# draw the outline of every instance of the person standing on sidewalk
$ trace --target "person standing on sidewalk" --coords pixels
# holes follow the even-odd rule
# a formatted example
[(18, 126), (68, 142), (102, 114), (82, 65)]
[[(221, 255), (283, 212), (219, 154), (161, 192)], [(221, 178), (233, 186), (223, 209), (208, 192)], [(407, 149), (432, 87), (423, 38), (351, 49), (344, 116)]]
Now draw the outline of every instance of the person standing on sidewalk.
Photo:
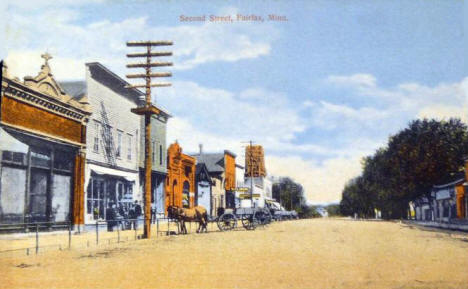
[(141, 214), (142, 214), (142, 209), (140, 205), (139, 206), (138, 201), (135, 201), (133, 208), (131, 212), (133, 213), (131, 218), (132, 220), (134, 229), (136, 230), (138, 226), (138, 219)]

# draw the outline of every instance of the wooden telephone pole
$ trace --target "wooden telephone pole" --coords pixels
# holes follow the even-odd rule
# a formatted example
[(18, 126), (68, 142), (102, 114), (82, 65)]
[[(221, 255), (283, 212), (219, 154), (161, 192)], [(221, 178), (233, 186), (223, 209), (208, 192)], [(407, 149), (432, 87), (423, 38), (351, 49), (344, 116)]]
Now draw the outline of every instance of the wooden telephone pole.
[(173, 66), (172, 62), (152, 62), (152, 57), (172, 56), (172, 52), (153, 52), (151, 47), (158, 46), (169, 46), (173, 45), (173, 41), (131, 41), (126, 43), (128, 47), (146, 47), (146, 52), (140, 53), (136, 53), (126, 54), (130, 58), (146, 58), (146, 62), (127, 64), (127, 68), (144, 68), (146, 73), (140, 74), (129, 74), (126, 78), (141, 78), (145, 79), (145, 84), (128, 85), (127, 88), (146, 88), (145, 95), (145, 103), (137, 108), (131, 109), (132, 112), (139, 115), (144, 115), (145, 129), (145, 173), (144, 196), (144, 238), (150, 238), (151, 234), (151, 173), (152, 169), (151, 148), (151, 119), (152, 115), (159, 115), (162, 111), (152, 104), (151, 95), (151, 87), (158, 87), (171, 86), (171, 83), (166, 82), (152, 83), (152, 77), (169, 77), (173, 74), (169, 72), (152, 72), (152, 67)]

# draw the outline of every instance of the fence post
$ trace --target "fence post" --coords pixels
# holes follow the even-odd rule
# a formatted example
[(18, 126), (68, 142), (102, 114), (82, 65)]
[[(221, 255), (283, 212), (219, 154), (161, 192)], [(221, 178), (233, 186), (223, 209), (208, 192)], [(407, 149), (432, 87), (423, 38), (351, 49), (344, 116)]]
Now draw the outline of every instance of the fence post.
[(120, 243), (120, 225), (118, 225), (117, 228), (118, 239), (118, 243)]
[(138, 219), (135, 219), (134, 224), (134, 239), (137, 240), (137, 227), (138, 223), (137, 225)]
[(157, 230), (156, 238), (157, 236), (158, 238), (159, 232), (159, 220), (160, 219), (156, 218)]
[(96, 245), (98, 245), (99, 241), (98, 225), (98, 221), (96, 221), (96, 227), (95, 225), (96, 229)]
[(39, 236), (38, 232), (39, 226), (36, 222), (36, 249), (35, 247), (36, 254), (38, 254), (39, 248)]
[(69, 223), (69, 230), (68, 235), (69, 239), (68, 242), (69, 240), (68, 244), (68, 248), (71, 249), (71, 236), (72, 238), (71, 229), (72, 225), (70, 221)]

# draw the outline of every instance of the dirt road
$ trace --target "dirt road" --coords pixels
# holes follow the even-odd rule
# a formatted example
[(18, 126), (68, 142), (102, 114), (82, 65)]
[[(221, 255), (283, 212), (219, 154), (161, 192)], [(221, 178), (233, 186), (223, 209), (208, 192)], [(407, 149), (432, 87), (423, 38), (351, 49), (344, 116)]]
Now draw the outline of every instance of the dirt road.
[(318, 219), (285, 222), (272, 224), (267, 228), (254, 231), (216, 232), (198, 235), (176, 236), (105, 246), (99, 248), (46, 253), (36, 256), (0, 257), (0, 288), (7, 288), (307, 288), (468, 288), (468, 234), (427, 231), (397, 223)]

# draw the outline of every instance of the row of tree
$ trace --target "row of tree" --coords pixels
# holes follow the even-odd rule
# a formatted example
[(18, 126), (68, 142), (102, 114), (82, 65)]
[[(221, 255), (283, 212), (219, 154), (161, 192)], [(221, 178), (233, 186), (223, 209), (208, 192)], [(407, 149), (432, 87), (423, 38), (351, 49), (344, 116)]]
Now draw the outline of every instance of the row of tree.
[(431, 189), (434, 184), (441, 184), (449, 180), (454, 174), (463, 170), (464, 158), (467, 154), (468, 148), (468, 133), (467, 126), (459, 119), (451, 119), (447, 121), (441, 121), (424, 119), (412, 121), (407, 128), (390, 137), (386, 146), (377, 150), (374, 154), (363, 159), (363, 171), (360, 176), (348, 182), (342, 192), (342, 199), (340, 203), (340, 212), (344, 215), (356, 215), (366, 218), (375, 216), (375, 209), (379, 210), (385, 219), (393, 219), (406, 218), (408, 214), (410, 201), (423, 196), (427, 197), (431, 204)]
[(273, 198), (279, 201), (280, 204), (287, 210), (295, 210), (301, 218), (317, 217), (319, 215), (313, 206), (308, 205), (305, 198), (304, 193), (303, 187), (301, 184), (294, 182), (291, 178), (287, 177), (281, 177), (278, 182), (274, 183), (272, 190)]

